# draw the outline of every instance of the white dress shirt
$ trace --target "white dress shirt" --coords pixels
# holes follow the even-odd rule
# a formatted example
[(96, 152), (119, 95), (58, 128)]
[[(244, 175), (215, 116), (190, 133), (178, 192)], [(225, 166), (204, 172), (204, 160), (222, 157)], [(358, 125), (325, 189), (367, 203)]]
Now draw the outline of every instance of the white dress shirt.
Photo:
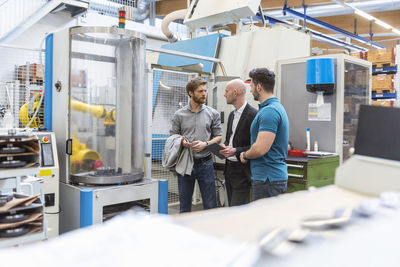
[[(245, 102), (238, 110), (234, 110), (234, 116), (232, 124), (232, 133), (229, 140), (229, 146), (233, 147), (233, 137), (234, 139), (236, 129), (239, 121), (244, 109), (247, 104), (247, 102)], [(234, 154), (233, 156), (229, 157), (228, 160), (237, 162), (238, 160)]]

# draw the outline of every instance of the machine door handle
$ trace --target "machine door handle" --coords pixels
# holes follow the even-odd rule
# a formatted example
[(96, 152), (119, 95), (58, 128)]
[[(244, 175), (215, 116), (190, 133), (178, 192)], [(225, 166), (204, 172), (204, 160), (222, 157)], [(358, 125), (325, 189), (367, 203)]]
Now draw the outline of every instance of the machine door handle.
[(71, 155), (72, 155), (72, 139), (68, 139), (66, 142), (66, 154)]
[(304, 176), (300, 174), (290, 174), (289, 172), (288, 177), (297, 178), (304, 178)]
[(287, 164), (286, 163), (287, 167), (297, 168), (301, 168), (301, 169), (305, 167), (302, 165), (291, 164)]

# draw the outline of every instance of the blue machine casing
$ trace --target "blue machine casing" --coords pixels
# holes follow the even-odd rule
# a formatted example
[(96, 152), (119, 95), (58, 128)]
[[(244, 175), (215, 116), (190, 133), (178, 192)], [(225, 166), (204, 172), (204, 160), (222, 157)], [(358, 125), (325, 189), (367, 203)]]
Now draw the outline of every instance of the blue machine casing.
[(52, 88), (53, 80), (52, 82), (53, 76), (53, 34), (49, 34), (46, 38), (45, 61), (45, 91), (44, 108), (45, 108), (44, 115), (44, 126), (48, 131), (52, 131)]
[(80, 190), (80, 228), (86, 227), (92, 225), (93, 223), (93, 190), (87, 189), (84, 189)]
[(334, 58), (316, 58), (307, 60), (306, 65), (306, 79), (307, 77), (306, 83), (307, 91), (315, 93), (317, 91), (322, 91), (326, 94), (332, 94), (335, 86), (335, 79), (334, 62)]

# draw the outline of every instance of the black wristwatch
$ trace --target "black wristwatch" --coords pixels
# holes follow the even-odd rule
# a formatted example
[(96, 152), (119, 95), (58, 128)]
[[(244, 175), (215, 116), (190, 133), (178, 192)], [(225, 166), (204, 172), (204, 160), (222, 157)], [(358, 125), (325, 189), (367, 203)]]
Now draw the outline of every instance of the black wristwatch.
[(243, 153), (243, 159), (245, 160), (249, 160), (248, 157), (247, 159), (245, 155), (246, 151), (245, 151), (241, 153)]

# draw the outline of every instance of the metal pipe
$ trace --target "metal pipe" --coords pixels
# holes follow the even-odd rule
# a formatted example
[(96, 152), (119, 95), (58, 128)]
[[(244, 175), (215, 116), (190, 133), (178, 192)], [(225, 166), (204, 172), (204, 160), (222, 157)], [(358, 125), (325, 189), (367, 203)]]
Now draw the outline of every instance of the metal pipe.
[(137, 7), (133, 9), (134, 15), (134, 20), (137, 21), (142, 21), (146, 19), (148, 17), (149, 13), (149, 8), (148, 8), (151, 1), (152, 0), (139, 0), (137, 4)]
[[(263, 16), (261, 16), (262, 22), (262, 27), (265, 27), (266, 25), (265, 17)], [(262, 10), (261, 3), (258, 8), (259, 9), (259, 13), (262, 14), (263, 14), (263, 8)]]
[(149, 9), (150, 7), (149, 23), (151, 26), (155, 26), (156, 12), (156, 5), (154, 1), (151, 1)]
[(185, 17), (187, 12), (187, 9), (180, 9), (182, 10), (177, 10), (166, 15), (164, 19), (162, 20), (161, 27), (162, 31), (167, 38), (168, 38), (169, 42), (175, 42), (179, 40), (179, 37), (175, 34), (168, 28), (170, 23), (177, 19), (180, 19)]

